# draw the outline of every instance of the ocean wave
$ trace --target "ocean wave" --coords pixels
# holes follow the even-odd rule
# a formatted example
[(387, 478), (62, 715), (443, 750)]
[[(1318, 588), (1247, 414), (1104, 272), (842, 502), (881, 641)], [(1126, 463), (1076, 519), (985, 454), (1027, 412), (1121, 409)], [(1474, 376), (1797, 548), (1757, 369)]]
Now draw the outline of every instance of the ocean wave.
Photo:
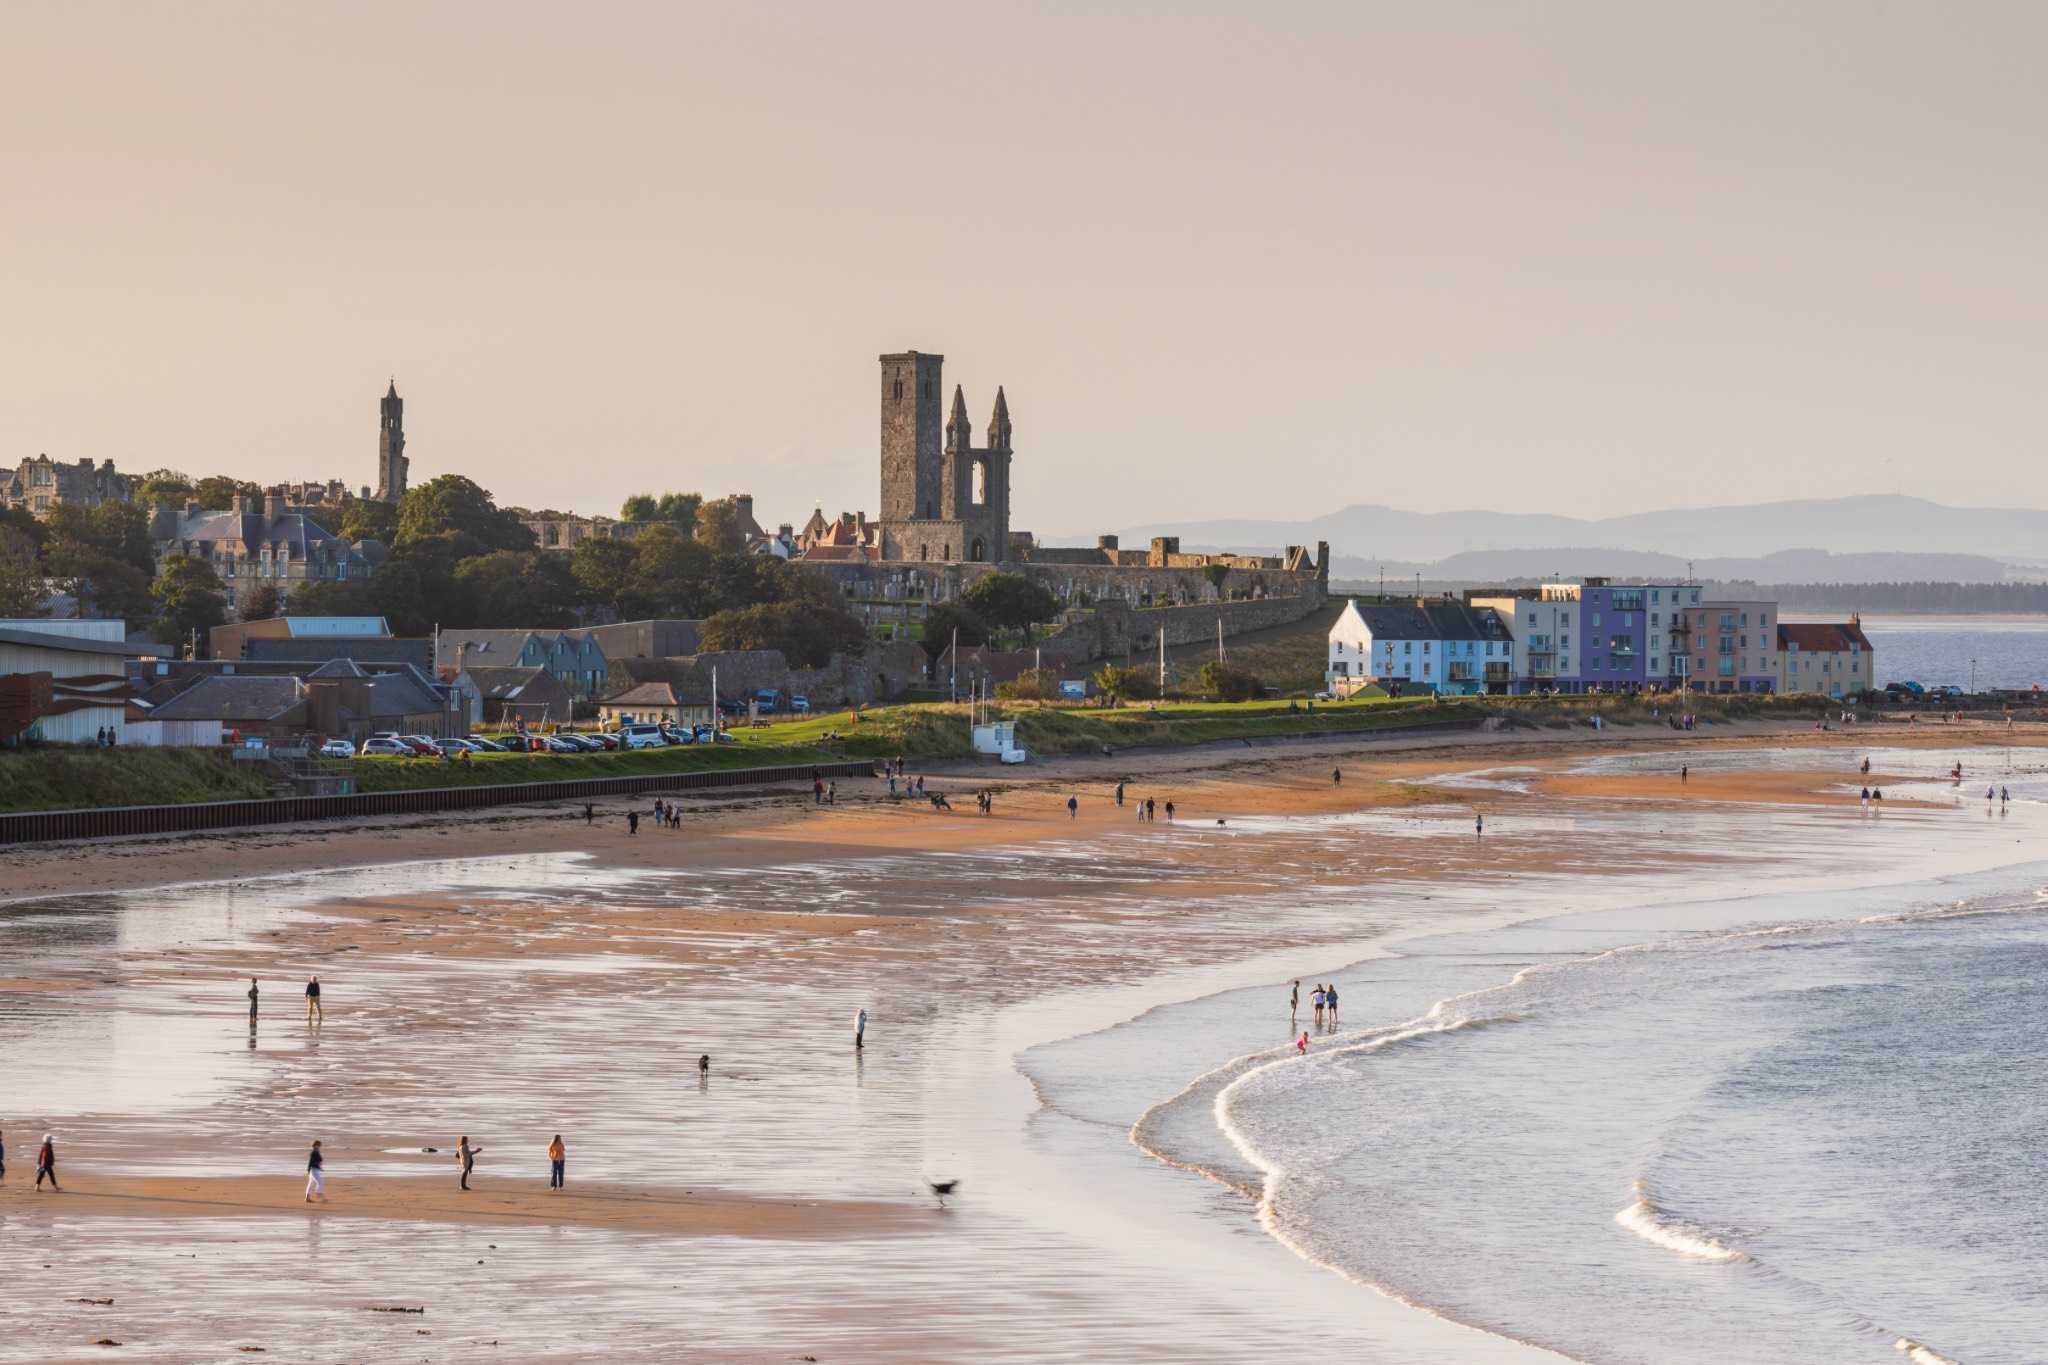
[(1636, 1199), (1615, 1214), (1614, 1221), (1645, 1241), (1690, 1258), (1717, 1263), (1728, 1263), (1749, 1260), (1747, 1253), (1723, 1244), (1704, 1231), (1672, 1216), (1653, 1201), (1644, 1182), (1638, 1179), (1635, 1183)]

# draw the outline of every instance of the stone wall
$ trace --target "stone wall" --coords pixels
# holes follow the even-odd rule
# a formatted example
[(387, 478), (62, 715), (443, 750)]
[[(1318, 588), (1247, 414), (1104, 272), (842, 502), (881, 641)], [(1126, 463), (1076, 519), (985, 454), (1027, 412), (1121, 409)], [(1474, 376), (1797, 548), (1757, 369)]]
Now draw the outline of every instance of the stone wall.
[[(918, 600), (933, 602), (954, 601), (977, 577), (994, 572), (1013, 572), (1038, 582), (1063, 600), (1080, 606), (1112, 602), (1137, 607), (1217, 602), (1218, 592), (1201, 567), (1118, 567), (1107, 563), (1027, 562), (1000, 565), (798, 560), (797, 566), (832, 580), (848, 598), (889, 601)], [(1255, 599), (1312, 596), (1321, 602), (1327, 583), (1314, 566), (1304, 570), (1233, 568), (1223, 587), (1232, 597), (1249, 594)]]
[(659, 674), (674, 682), (685, 698), (708, 696), (714, 668), (720, 697), (743, 699), (758, 690), (771, 689), (808, 697), (814, 707), (825, 708), (857, 703), (864, 705), (891, 699), (923, 679), (925, 658), (922, 648), (912, 643), (873, 647), (859, 656), (836, 655), (823, 669), (790, 668), (783, 654), (777, 650), (709, 652), (657, 659), (629, 658), (612, 660), (605, 693), (617, 692)]

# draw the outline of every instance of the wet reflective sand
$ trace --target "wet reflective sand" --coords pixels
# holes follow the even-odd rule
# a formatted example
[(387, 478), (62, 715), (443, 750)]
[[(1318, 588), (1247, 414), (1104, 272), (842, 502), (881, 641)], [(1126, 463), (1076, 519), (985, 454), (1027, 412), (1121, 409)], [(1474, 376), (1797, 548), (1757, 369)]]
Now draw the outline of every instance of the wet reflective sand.
[[(1306, 1266), (1262, 1233), (1229, 1189), (1158, 1163), (1126, 1139), (1130, 1124), (1211, 1066), (1285, 1032), (1269, 1011), (1176, 1016), (1217, 993), (1356, 962), (1402, 937), (1641, 899), (1703, 878), (1846, 875), (1871, 849), (1855, 808), (1797, 812), (1530, 798), (1475, 838), (1464, 804), (1264, 817), (1252, 788), (1237, 808), (1206, 798), (1200, 823), (1005, 826), (925, 849), (882, 822), (871, 847), (780, 857), (773, 837), (719, 849), (687, 868), (625, 868), (573, 853), (481, 857), (0, 905), (0, 1117), (10, 1157), (0, 1211), (0, 1360), (99, 1356), (103, 1336), (139, 1358), (240, 1358), (243, 1345), (291, 1358), (442, 1359), (494, 1342), (493, 1358), (793, 1358), (1241, 1359), (1272, 1347), (1348, 1360), (1487, 1361), (1544, 1357), (1395, 1305)], [(323, 1140), (332, 1200), (371, 1205), (337, 1218), (294, 1207), (237, 1212), (252, 1181), (292, 1205), (311, 1137)], [(496, 1221), (454, 1221), (456, 1137), (482, 1145), (472, 1184)], [(33, 1147), (45, 1129), (58, 1134), (65, 1196), (31, 1194)], [(568, 1144), (569, 1189), (549, 1195), (544, 1145), (558, 1131)], [(299, 989), (317, 971), (326, 1017), (309, 1028)], [(1943, 816), (1902, 808), (1885, 816), (1904, 832)], [(748, 1201), (798, 1214), (715, 1220)], [(253, 972), (265, 994), (252, 1032), (243, 995)], [(963, 1182), (942, 1210), (925, 1182)], [(867, 1047), (852, 1048), (852, 1018), (869, 1010)], [(1357, 1018), (1389, 1007), (1359, 987)], [(547, 1199), (585, 1207), (543, 1223)], [(91, 1206), (139, 1190), (114, 1216)], [(605, 1203), (650, 1200), (630, 1218)]]

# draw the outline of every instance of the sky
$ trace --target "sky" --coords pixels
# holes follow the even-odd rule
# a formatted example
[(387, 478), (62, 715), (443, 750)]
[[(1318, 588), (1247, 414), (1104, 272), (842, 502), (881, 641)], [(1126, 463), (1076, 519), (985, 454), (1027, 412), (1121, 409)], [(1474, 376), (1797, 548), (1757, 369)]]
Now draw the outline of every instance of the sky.
[(227, 4), (12, 0), (0, 74), (0, 458), (112, 459), (123, 469), (374, 483), (377, 402), (393, 375), (405, 399), (413, 480), (462, 472), (508, 503), (607, 514), (635, 490), (751, 491), (764, 524), (877, 506), (878, 354), (941, 352), (980, 429), (1002, 383), (1015, 421), (1014, 525), (1057, 538), (1179, 518), (1312, 516), (1349, 503), (1599, 514), (1876, 491), (1992, 505), (2048, 505), (2039, 391), (2048, 316), (2048, 83), (2037, 78), (2048, 14), (2041, 4), (1266, 3), (1098, 4)]

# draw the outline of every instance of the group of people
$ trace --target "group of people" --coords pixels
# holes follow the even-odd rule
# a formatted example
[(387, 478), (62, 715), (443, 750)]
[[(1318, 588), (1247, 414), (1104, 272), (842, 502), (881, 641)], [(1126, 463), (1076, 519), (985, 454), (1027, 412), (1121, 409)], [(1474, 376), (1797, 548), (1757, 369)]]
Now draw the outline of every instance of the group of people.
[[(656, 797), (652, 803), (650, 815), (657, 828), (664, 827), (673, 830), (681, 830), (681, 808), (677, 803)], [(628, 836), (637, 836), (641, 815), (638, 810), (627, 811)], [(586, 823), (590, 823), (591, 815), (590, 806), (586, 806)]]
[[(303, 993), (306, 1004), (306, 1021), (308, 1025), (324, 1024), (324, 1013), (322, 1005), (321, 985), (317, 975), (311, 975), (308, 980)], [(252, 977), (246, 995), (248, 1002), (248, 1018), (252, 1034), (258, 1022), (260, 1001), (260, 985), (257, 978)]]
[[(46, 1134), (38, 1151), (36, 1163), (35, 1190), (40, 1193), (46, 1178), (53, 1191), (62, 1192), (57, 1180), (55, 1147), (53, 1135)], [(0, 1133), (0, 1181), (4, 1181), (6, 1170), (4, 1133)]]
[(836, 781), (829, 782), (814, 771), (812, 782), (814, 805), (836, 804)]
[(96, 742), (97, 747), (115, 747), (118, 743), (118, 727), (99, 727)]
[[(1312, 1022), (1318, 1028), (1327, 1025), (1334, 1027), (1338, 1022), (1339, 992), (1334, 983), (1317, 983), (1311, 991)], [(1301, 994), (1301, 982), (1297, 979), (1292, 982), (1290, 989), (1290, 1021), (1296, 1020), (1298, 1016)]]

